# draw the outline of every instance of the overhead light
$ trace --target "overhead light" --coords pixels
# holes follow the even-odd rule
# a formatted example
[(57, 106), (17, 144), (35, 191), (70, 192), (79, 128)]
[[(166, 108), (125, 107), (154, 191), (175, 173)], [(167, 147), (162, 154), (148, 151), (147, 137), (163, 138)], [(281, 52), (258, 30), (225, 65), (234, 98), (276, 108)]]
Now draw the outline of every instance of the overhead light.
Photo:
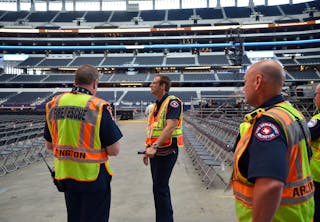
[(185, 67), (184, 69), (196, 70), (201, 69), (209, 69), (212, 67), (208, 66), (202, 66), (198, 67)]
[(144, 84), (140, 83), (120, 83), (120, 86), (141, 86)]

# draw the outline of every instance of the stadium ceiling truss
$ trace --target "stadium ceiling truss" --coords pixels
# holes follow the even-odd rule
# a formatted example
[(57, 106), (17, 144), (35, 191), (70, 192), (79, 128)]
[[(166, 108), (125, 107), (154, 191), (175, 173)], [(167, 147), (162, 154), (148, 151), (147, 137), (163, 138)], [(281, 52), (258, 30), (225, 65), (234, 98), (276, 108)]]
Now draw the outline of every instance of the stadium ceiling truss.
[(88, 1), (84, 0), (0, 0), (0, 5), (4, 5), (11, 10), (18, 10), (16, 11), (25, 10), (38, 11), (53, 10), (64, 10), (68, 11), (83, 10), (97, 10), (98, 7), (100, 11), (113, 10), (126, 10), (130, 11), (141, 10), (173, 9), (194, 8), (224, 7), (229, 6), (242, 6), (264, 5), (268, 6), (269, 5), (288, 4), (292, 4), (304, 2), (308, 2), (308, 0), (285, 0), (281, 1), (267, 0), (248, 0), (244, 1), (236, 0), (197, 0), (196, 6), (194, 0), (92, 0)]

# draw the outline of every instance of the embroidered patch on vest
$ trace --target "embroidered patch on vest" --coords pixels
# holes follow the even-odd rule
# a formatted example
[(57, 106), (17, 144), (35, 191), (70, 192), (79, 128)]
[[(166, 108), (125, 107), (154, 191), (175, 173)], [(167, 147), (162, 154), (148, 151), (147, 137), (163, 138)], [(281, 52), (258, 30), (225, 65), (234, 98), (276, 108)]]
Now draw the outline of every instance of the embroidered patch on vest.
[(179, 103), (177, 101), (173, 100), (174, 101), (171, 101), (169, 105), (174, 108), (175, 108), (179, 107)]
[(265, 123), (260, 123), (257, 127), (254, 134), (256, 138), (262, 141), (270, 141), (274, 139), (280, 135), (280, 133), (279, 129), (275, 124), (268, 122), (263, 122)]
[(309, 124), (307, 124), (309, 128), (310, 128), (314, 127), (317, 123), (318, 122), (317, 119), (312, 119), (307, 123)]

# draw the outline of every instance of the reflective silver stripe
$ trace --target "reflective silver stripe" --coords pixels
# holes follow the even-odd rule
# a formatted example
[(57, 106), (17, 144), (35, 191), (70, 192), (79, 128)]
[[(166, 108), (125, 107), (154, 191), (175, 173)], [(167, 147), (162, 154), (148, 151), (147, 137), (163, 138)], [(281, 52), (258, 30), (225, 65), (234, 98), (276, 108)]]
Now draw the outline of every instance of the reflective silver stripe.
[(100, 160), (89, 160), (74, 158), (69, 156), (65, 157), (57, 156), (55, 154), (55, 158), (59, 159), (60, 160), (71, 160), (77, 162), (93, 163), (102, 163), (108, 161), (108, 157), (105, 158)]
[[(53, 119), (51, 120), (54, 121), (55, 127), (56, 125), (55, 130), (56, 131), (51, 133), (54, 135), (56, 135), (55, 139), (56, 138), (59, 138), (58, 131), (59, 133), (58, 126), (58, 120), (54, 120), (52, 116), (53, 114), (53, 110), (55, 109), (51, 109), (50, 112), (49, 116), (49, 120)], [(58, 95), (56, 98), (55, 105), (54, 105), (55, 107), (59, 106), (59, 103), (64, 94), (60, 94), (62, 95)], [(52, 128), (52, 123), (51, 125), (51, 130)]]
[(61, 146), (55, 145), (54, 146), (55, 148), (61, 150), (67, 150), (76, 151), (90, 153), (101, 153), (106, 152), (106, 149), (105, 148), (97, 149), (92, 149), (80, 148), (76, 148), (71, 146), (67, 146), (59, 145)]
[(241, 202), (242, 199), (246, 201), (246, 203), (244, 203), (250, 207), (254, 206), (253, 205), (253, 199), (246, 196), (240, 193), (240, 192), (235, 191), (233, 192), (235, 196), (241, 199), (241, 200), (238, 199), (241, 203), (242, 201)]
[[(276, 107), (272, 109), (276, 109), (280, 111), (293, 121), (292, 122), (291, 124), (287, 124), (283, 118), (276, 113), (271, 110), (266, 112), (268, 113), (266, 114), (270, 114), (275, 117), (280, 121), (282, 126), (283, 126), (285, 131), (287, 131), (288, 143), (288, 148), (290, 148), (290, 154), (292, 150), (291, 150), (294, 145), (298, 145), (300, 148), (300, 143), (304, 138), (304, 136), (301, 130), (302, 130), (297, 122), (288, 112), (284, 110), (280, 107)], [(302, 178), (302, 176), (301, 155), (297, 155), (297, 158), (295, 159), (295, 163), (297, 175), (298, 178)], [(301, 152), (300, 149), (299, 152)]]
[(298, 204), (306, 201), (312, 198), (314, 194), (314, 192), (309, 193), (308, 195), (297, 198), (283, 198), (281, 199), (281, 203), (280, 203), (281, 205), (292, 204)]
[[(91, 116), (89, 115), (93, 113), (91, 111), (90, 114), (86, 115), (85, 119), (83, 123), (83, 121), (80, 122), (80, 131), (79, 146), (84, 146), (84, 135), (85, 137), (84, 133), (85, 127), (84, 128), (85, 124), (85, 123), (88, 120), (86, 119), (90, 119), (90, 117), (88, 117), (88, 115)], [(84, 108), (89, 111), (90, 110), (89, 107), (92, 101), (93, 97), (91, 96), (88, 100)]]
[[(62, 94), (55, 97), (55, 105), (53, 106), (58, 107), (58, 103), (59, 105), (60, 100), (64, 94)], [(53, 115), (54, 109), (52, 109), (52, 103), (50, 103), (50, 105), (49, 110), (50, 108), (49, 116), (49, 120), (53, 119)]]
[(308, 183), (309, 182), (313, 181), (312, 180), (311, 176), (309, 176), (304, 179), (299, 181), (293, 182), (292, 182), (285, 184), (284, 188), (290, 188), (294, 187), (301, 186)]
[[(99, 114), (101, 106), (100, 108), (100, 106), (106, 101), (104, 101), (100, 99), (99, 100), (99, 101), (96, 106), (97, 106), (97, 108), (94, 113), (96, 115), (92, 116), (94, 117), (94, 121), (93, 126), (91, 129), (91, 134), (92, 136), (90, 138), (90, 147), (94, 147), (96, 135), (95, 134), (96, 128), (96, 124), (97, 118)], [(99, 138), (99, 135), (98, 136)]]

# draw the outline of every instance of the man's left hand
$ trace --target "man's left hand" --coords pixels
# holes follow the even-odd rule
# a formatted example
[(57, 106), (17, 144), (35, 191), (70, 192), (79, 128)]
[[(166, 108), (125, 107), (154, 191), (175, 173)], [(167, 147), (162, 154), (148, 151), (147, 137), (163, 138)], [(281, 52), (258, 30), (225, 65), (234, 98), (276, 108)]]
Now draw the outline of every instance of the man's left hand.
[(146, 149), (146, 155), (150, 158), (154, 157), (154, 155), (155, 155), (157, 150), (153, 147), (153, 145), (149, 147)]

